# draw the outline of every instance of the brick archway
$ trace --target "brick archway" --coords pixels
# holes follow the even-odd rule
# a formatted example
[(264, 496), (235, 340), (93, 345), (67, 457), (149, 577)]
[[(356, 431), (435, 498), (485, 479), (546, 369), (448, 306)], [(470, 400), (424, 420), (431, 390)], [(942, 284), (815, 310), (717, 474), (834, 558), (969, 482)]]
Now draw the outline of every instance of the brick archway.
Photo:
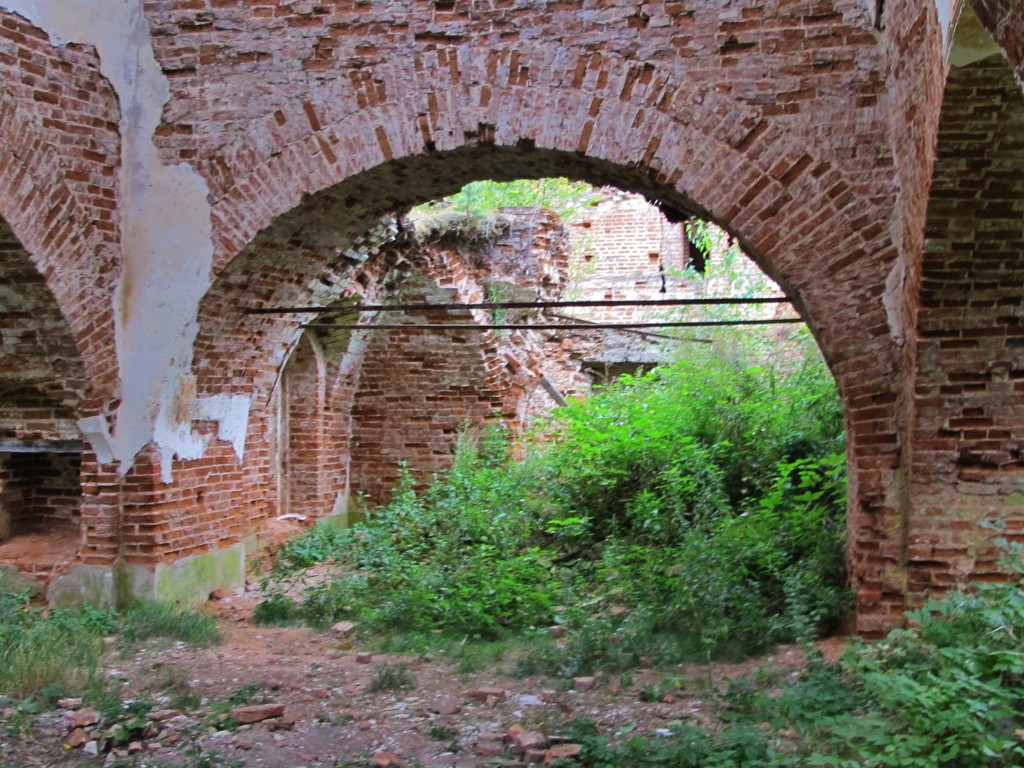
[(9, 226), (48, 285), (75, 342), (85, 368), (88, 397), (81, 407), (94, 414), (117, 392), (117, 365), (113, 345), (113, 280), (117, 272), (117, 208), (116, 195), (119, 142), (116, 125), (119, 108), (113, 92), (100, 75), (96, 52), (84, 46), (53, 47), (46, 34), (17, 16), (0, 10), (0, 81), (0, 190), (0, 216)]
[[(212, 189), (216, 278), (202, 305), (195, 367), (201, 391), (250, 394), (254, 371), (279, 366), (296, 319), (253, 319), (242, 314), (255, 296), (261, 304), (294, 305), (313, 300), (324, 285), (344, 283), (353, 266), (346, 252), (359, 234), (385, 213), (450, 193), (471, 179), (564, 175), (642, 193), (669, 209), (702, 214), (735, 233), (760, 266), (786, 289), (814, 330), (839, 384), (848, 414), (851, 472), (851, 553), (863, 611), (890, 623), (903, 605), (898, 579), (884, 574), (900, 567), (905, 480), (898, 479), (905, 365), (904, 318), (883, 300), (900, 253), (889, 232), (897, 197), (886, 141), (892, 118), (877, 98), (885, 59), (858, 6), (813, 18), (808, 6), (787, 3), (770, 31), (757, 19), (731, 26), (703, 17), (717, 55), (704, 69), (683, 66), (690, 58), (639, 63), (634, 56), (542, 39), (493, 46), (470, 38), (417, 44), (411, 54), (364, 67), (353, 77), (327, 79), (296, 98), (268, 102), (260, 119), (243, 121), (249, 130), (215, 152), (198, 142), (193, 124), (210, 108), (189, 91), (190, 73), (171, 83), (183, 96), (180, 109), (169, 113), (161, 149), (167, 159), (192, 156)], [(769, 99), (759, 97), (764, 62), (774, 57), (804, 60), (808, 67)], [(855, 70), (811, 66), (823, 39), (838, 47), (858, 61)], [(756, 74), (730, 47), (748, 40), (762, 53)], [(652, 32), (624, 33), (639, 41)]]
[[(942, 36), (935, 4), (893, 0), (875, 25), (861, 0), (781, 0), (776, 3), (693, 4), (566, 3), (357, 5), (213, 3), (147, 2), (128, 54), (155, 54), (151, 75), (169, 86), (166, 104), (140, 93), (118, 95), (125, 107), (155, 109), (162, 120), (152, 135), (130, 137), (148, 151), (131, 155), (146, 167), (122, 169), (118, 105), (89, 46), (54, 41), (13, 14), (1, 12), (0, 65), (6, 75), (0, 99), (0, 172), (5, 192), (0, 209), (51, 287), (86, 365), (92, 414), (111, 404), (121, 379), (146, 385), (115, 409), (140, 441), (149, 439), (124, 482), (101, 477), (96, 492), (118, 507), (103, 563), (118, 551), (152, 583), (162, 565), (241, 546), (247, 530), (272, 514), (268, 434), (261, 409), (297, 332), (297, 319), (255, 319), (242, 311), (251, 304), (295, 304), (344, 294), (375, 236), (365, 234), (381, 216), (452, 191), (470, 179), (565, 175), (641, 193), (672, 211), (703, 214), (737, 235), (745, 248), (789, 293), (815, 332), (843, 393), (850, 437), (851, 554), (862, 630), (878, 630), (899, 620), (908, 587), (909, 536), (917, 514), (912, 498), (919, 291), (926, 205), (943, 78)], [(120, 189), (118, 180), (172, 169), (189, 174), (189, 212), (169, 225), (200, 233), (202, 258), (184, 253), (186, 292), (152, 284), (154, 303), (173, 310), (175, 324), (145, 366), (152, 376), (138, 375), (139, 360), (117, 360), (113, 312), (122, 284), (150, 255), (118, 242), (119, 217), (136, 226), (133, 189)], [(1007, 3), (971, 0), (1019, 69), (1019, 18)], [(174, 482), (163, 483), (158, 463), (179, 446), (190, 459), (176, 461)], [(160, 250), (154, 280), (171, 276), (178, 253)], [(140, 322), (118, 327), (128, 335), (149, 330)], [(122, 533), (132, 526), (146, 534), (130, 541)]]
[[(787, 288), (818, 335), (844, 395), (848, 414), (851, 472), (851, 553), (858, 581), (871, 584), (863, 611), (879, 611), (881, 624), (890, 622), (902, 605), (902, 592), (877, 589), (876, 585), (894, 582), (881, 574), (900, 560), (899, 535), (892, 522), (904, 514), (892, 489), (898, 465), (898, 390), (902, 360), (881, 298), (897, 252), (886, 237), (883, 212), (861, 197), (830, 167), (799, 154), (794, 165), (785, 162), (775, 177), (734, 148), (720, 163), (736, 169), (735, 178), (751, 180), (714, 190), (714, 203), (699, 207), (678, 189), (665, 186), (672, 170), (652, 173), (570, 153), (548, 151), (534, 146), (503, 147), (477, 144), (458, 150), (393, 160), (325, 189), (275, 221), (224, 267), (205, 301), (197, 360), (207, 360), (200, 372), (201, 387), (231, 382), (251, 381), (253, 367), (266, 366), (294, 328), (294, 319), (246, 319), (241, 313), (253, 294), (266, 304), (301, 304), (316, 298), (316, 280), (343, 281), (349, 268), (344, 253), (353, 236), (344, 227), (359, 227), (392, 204), (405, 205), (442, 194), (472, 176), (497, 177), (563, 174), (644, 192), (672, 209), (705, 213), (724, 209), (732, 218), (714, 217), (737, 235), (764, 268)], [(377, 199), (379, 207), (348, 219), (354, 198), (362, 206)], [(232, 339), (248, 339), (248, 349), (270, 353), (262, 358), (233, 345)], [(430, 179), (419, 192), (411, 179)], [(689, 141), (668, 131), (670, 138), (684, 144)], [(217, 379), (203, 377), (203, 370), (217, 374)], [(316, 222), (330, 222), (327, 233)], [(807, 223), (806, 210), (816, 211)]]

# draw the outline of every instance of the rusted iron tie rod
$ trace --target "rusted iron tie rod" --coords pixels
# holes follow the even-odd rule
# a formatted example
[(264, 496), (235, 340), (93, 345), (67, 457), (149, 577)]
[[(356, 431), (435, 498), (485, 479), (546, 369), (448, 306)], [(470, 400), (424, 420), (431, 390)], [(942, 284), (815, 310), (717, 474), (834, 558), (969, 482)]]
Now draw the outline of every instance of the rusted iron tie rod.
[(789, 303), (790, 299), (783, 297), (744, 297), (740, 298), (699, 298), (644, 300), (590, 300), (535, 302), (432, 303), (387, 304), (383, 305), (357, 305), (334, 307), (282, 307), (250, 308), (245, 310), (245, 314), (299, 314), (318, 313), (343, 314), (373, 312), (426, 310), (433, 311), (466, 310), (571, 308), (576, 307), (624, 307), (629, 306), (652, 307), (702, 306), (715, 305), (748, 305), (782, 303)]
[[(694, 337), (685, 337), (659, 333), (655, 333), (625, 328), (627, 329), (614, 329), (626, 334), (634, 335), (645, 338), (654, 338), (678, 341), (686, 341), (707, 344), (712, 344), (713, 340)], [(583, 319), (557, 313), (551, 313), (552, 316), (559, 319), (577, 323), (582, 323), (592, 327), (601, 325), (596, 321), (590, 321)]]
[(677, 327), (745, 326), (750, 325), (791, 324), (805, 322), (800, 318), (777, 318), (760, 320), (680, 321), (592, 324), (575, 323), (559, 324), (481, 324), (427, 323), (357, 324), (309, 323), (302, 326), (306, 328), (368, 330), (424, 329), (479, 330), (594, 330)]

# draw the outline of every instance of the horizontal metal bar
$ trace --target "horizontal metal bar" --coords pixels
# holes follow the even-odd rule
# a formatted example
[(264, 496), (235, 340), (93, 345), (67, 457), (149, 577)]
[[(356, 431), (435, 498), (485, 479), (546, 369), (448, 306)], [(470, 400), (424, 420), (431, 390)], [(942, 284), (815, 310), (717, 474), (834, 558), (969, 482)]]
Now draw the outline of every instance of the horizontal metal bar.
[(253, 315), (270, 314), (349, 314), (371, 312), (430, 311), (517, 309), (538, 309), (584, 307), (624, 307), (628, 306), (651, 307), (705, 306), (722, 305), (748, 305), (790, 303), (790, 299), (783, 297), (724, 297), (718, 298), (657, 299), (653, 300), (581, 300), (567, 301), (452, 303), (414, 303), (367, 305), (353, 305), (345, 307), (275, 307), (246, 309), (244, 313)]
[(754, 320), (684, 321), (590, 324), (575, 323), (557, 324), (453, 324), (449, 323), (367, 324), (355, 324), (309, 323), (302, 326), (306, 328), (369, 330), (422, 329), (495, 330), (614, 330), (640, 328), (688, 327), (737, 326), (804, 323), (802, 318), (775, 318), (777, 319)]
[[(646, 331), (642, 331), (629, 328), (622, 329), (613, 329), (622, 333), (634, 335), (645, 338), (653, 338), (709, 344), (713, 344), (712, 340), (695, 337), (684, 337)], [(600, 324), (596, 321), (590, 321), (558, 313), (550, 313), (553, 317), (576, 323), (581, 323), (592, 326)]]

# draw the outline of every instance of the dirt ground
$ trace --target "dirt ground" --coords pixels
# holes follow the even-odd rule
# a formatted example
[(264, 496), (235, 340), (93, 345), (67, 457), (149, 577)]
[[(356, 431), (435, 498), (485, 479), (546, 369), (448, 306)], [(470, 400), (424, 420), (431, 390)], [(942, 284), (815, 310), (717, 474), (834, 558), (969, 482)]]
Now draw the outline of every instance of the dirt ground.
[[(209, 603), (206, 608), (217, 616), (224, 640), (215, 647), (199, 650), (179, 645), (140, 649), (130, 659), (113, 652), (105, 674), (121, 682), (124, 698), (146, 697), (159, 707), (147, 715), (141, 736), (111, 748), (108, 722), (89, 723), (92, 712), (75, 701), (63, 701), (64, 708), (39, 715), (33, 724), (15, 723), (13, 710), (0, 708), (0, 768), (101, 765), (290, 768), (329, 766), (422, 766), (428, 768), (544, 764), (575, 749), (562, 735), (565, 723), (584, 716), (597, 723), (602, 734), (669, 735), (682, 721), (707, 725), (713, 717), (707, 666), (642, 669), (628, 675), (571, 680), (511, 677), (503, 661), (483, 673), (461, 674), (448, 662), (373, 655), (337, 632), (318, 632), (305, 628), (270, 628), (253, 625), (251, 618), (257, 596), (248, 594)], [(804, 656), (798, 648), (785, 647), (766, 657), (741, 664), (713, 666), (714, 685), (723, 686), (729, 678), (762, 669), (781, 677), (798, 674)], [(405, 663), (415, 678), (415, 688), (372, 692), (369, 686), (382, 665)], [(653, 703), (640, 700), (643, 688), (657, 685), (668, 677), (682, 680), (682, 688)], [(233, 720), (224, 720), (239, 692), (247, 693), (250, 710), (236, 710)], [(827, 656), (841, 653), (841, 639), (821, 644)], [(264, 716), (268, 718), (235, 727), (234, 721)]]

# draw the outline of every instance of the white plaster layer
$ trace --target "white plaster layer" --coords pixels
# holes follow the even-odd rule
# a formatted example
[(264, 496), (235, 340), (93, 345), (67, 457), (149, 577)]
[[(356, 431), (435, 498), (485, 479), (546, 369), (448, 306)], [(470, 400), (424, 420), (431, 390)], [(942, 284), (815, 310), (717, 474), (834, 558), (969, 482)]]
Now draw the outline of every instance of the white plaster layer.
[(902, 346), (906, 339), (906, 286), (907, 272), (904, 260), (900, 257), (887, 276), (882, 300), (891, 336), (896, 344)]
[[(159, 445), (167, 482), (172, 457), (199, 458), (207, 442), (193, 432), (189, 418), (198, 411), (203, 418), (219, 421), (219, 436), (226, 434), (240, 458), (243, 445), (249, 398), (217, 396), (195, 408), (182, 401), (196, 401), (191, 371), (199, 303), (210, 285), (213, 248), (208, 186), (188, 164), (165, 166), (152, 139), (171, 91), (155, 58), (141, 0), (0, 0), (0, 7), (19, 14), (44, 31), (57, 46), (72, 42), (95, 46), (102, 70), (120, 101), (121, 166), (119, 179), (122, 217), (121, 245), (123, 264), (114, 299), (117, 358), (120, 372), (121, 396), (114, 435), (107, 437), (111, 454), (123, 475), (130, 469), (138, 452), (153, 439)], [(90, 432), (100, 434), (95, 424), (89, 424)]]
[(109, 429), (109, 424), (106, 419), (100, 416), (93, 416), (78, 420), (77, 425), (84, 437), (91, 445), (98, 461), (103, 464), (113, 461), (114, 456), (111, 444), (112, 440)]

